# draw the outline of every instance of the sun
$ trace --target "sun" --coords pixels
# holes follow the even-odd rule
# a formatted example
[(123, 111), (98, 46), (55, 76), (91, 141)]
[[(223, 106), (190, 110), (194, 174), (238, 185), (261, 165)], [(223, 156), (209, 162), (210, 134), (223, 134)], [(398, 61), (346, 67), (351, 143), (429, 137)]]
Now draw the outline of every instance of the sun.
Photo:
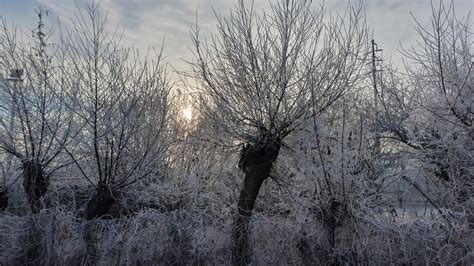
[(184, 118), (188, 121), (191, 121), (193, 117), (193, 108), (190, 106), (186, 107), (186, 108), (182, 110), (182, 114)]

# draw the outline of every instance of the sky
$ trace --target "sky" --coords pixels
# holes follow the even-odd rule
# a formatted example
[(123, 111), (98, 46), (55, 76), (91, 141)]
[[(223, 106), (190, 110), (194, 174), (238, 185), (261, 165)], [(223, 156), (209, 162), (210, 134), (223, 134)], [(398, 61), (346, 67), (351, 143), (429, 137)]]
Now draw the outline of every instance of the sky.
[[(213, 9), (217, 14), (227, 15), (238, 0), (100, 0), (100, 4), (102, 9), (107, 11), (109, 29), (117, 28), (125, 30), (123, 41), (124, 45), (131, 45), (145, 53), (150, 46), (159, 49), (162, 45), (164, 40), (164, 52), (167, 60), (179, 70), (185, 70), (186, 66), (185, 60), (192, 60), (192, 55), (190, 51), (191, 41), (189, 35), (189, 31), (196, 22), (196, 14), (204, 37), (215, 31), (216, 18)], [(431, 14), (431, 0), (364, 0), (367, 24), (372, 27), (374, 38), (382, 49), (384, 58), (391, 57), (395, 64), (402, 64), (398, 52), (400, 46), (409, 47), (415, 45), (416, 33), (413, 27), (415, 23), (411, 14), (415, 16), (419, 22), (429, 26)], [(48, 19), (53, 20), (57, 18), (66, 23), (70, 21), (75, 11), (77, 3), (91, 0), (0, 0), (0, 15), (10, 23), (13, 22), (19, 26), (33, 28), (37, 24), (34, 9), (41, 5), (52, 12)], [(468, 11), (473, 9), (474, 0), (453, 0), (455, 4), (455, 10), (458, 15), (466, 15)], [(343, 12), (349, 0), (325, 0), (326, 9), (335, 12)], [(269, 0), (254, 0), (255, 9), (268, 9)], [(313, 0), (313, 5), (318, 4), (318, 0)], [(253, 0), (244, 0), (250, 4)], [(432, 0), (436, 4), (439, 0)]]

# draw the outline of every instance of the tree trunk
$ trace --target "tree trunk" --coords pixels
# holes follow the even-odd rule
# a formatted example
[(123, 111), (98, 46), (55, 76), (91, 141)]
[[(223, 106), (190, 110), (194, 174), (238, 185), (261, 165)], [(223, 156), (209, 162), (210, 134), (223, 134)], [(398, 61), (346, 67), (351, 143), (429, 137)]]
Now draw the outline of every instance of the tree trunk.
[(0, 211), (4, 211), (8, 206), (8, 190), (5, 188), (4, 190), (0, 190)]
[(110, 187), (103, 182), (100, 182), (95, 194), (87, 203), (86, 208), (84, 212), (84, 216), (87, 220), (91, 220), (102, 216), (106, 214), (110, 209), (115, 201), (114, 196)]
[(244, 183), (240, 193), (238, 204), (238, 213), (234, 220), (232, 238), (233, 238), (232, 265), (248, 265), (251, 261), (251, 249), (249, 243), (249, 222), (259, 191), (264, 180), (269, 177), (271, 168), (278, 155), (280, 148), (280, 141), (271, 141), (266, 140), (263, 144), (254, 144), (244, 147), (242, 151), (239, 166), (245, 174)]
[(27, 160), (22, 163), (23, 176), (24, 180), (23, 184), (25, 192), (26, 192), (31, 209), (34, 214), (38, 213), (42, 208), (41, 198), (46, 192), (49, 186), (49, 179), (44, 173), (41, 163), (35, 160)]
[(36, 265), (45, 265), (45, 256), (44, 233), (38, 225), (40, 219), (39, 217), (31, 216), (27, 221), (24, 227), (24, 233), (25, 233), (23, 241), (25, 241), (24, 250), (24, 256), (21, 265), (35, 266)]

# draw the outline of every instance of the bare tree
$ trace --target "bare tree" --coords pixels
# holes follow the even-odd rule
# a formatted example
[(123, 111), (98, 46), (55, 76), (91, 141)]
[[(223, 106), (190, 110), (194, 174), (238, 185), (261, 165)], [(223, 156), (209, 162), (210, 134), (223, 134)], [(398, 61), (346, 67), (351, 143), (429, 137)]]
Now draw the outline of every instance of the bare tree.
[(443, 1), (439, 1), (438, 8), (432, 2), (432, 9), (431, 28), (424, 27), (414, 17), (416, 24), (415, 29), (419, 37), (419, 47), (404, 49), (403, 53), (407, 59), (412, 61), (412, 66), (407, 65), (408, 74), (413, 78), (413, 84), (423, 91), (424, 96), (436, 96), (441, 101), (436, 104), (442, 104), (446, 111), (442, 114), (453, 123), (463, 127), (472, 127), (473, 113), (473, 106), (472, 53), (472, 38), (470, 13), (459, 19), (454, 10), (454, 0), (447, 7)]
[(48, 188), (51, 174), (69, 163), (61, 157), (63, 147), (67, 145), (72, 136), (71, 126), (72, 118), (65, 110), (64, 104), (60, 101), (63, 90), (61, 82), (63, 76), (55, 71), (62, 53), (52, 44), (48, 44), (51, 32), (46, 31), (43, 18), (48, 12), (41, 8), (37, 11), (38, 19), (38, 26), (33, 32), (32, 42), (28, 43), (18, 38), (16, 28), (9, 30), (5, 20), (2, 21), (0, 36), (0, 69), (4, 72), (12, 70), (12, 78), (0, 80), (2, 100), (0, 104), (1, 113), (0, 120), (1, 133), (0, 148), (8, 154), (4, 163), (7, 175), (12, 175), (12, 156), (19, 160), (24, 182), (22, 182), (33, 212), (37, 213), (41, 208), (41, 198)]
[[(422, 195), (437, 209), (446, 208), (467, 210), (473, 187), (472, 157), (474, 132), (472, 128), (474, 95), (473, 85), (472, 36), (470, 13), (461, 18), (454, 12), (454, 1), (446, 5), (443, 0), (436, 4), (432, 3), (432, 15), (430, 27), (425, 27), (414, 17), (416, 24), (415, 29), (418, 35), (418, 46), (401, 50), (405, 57), (406, 83), (393, 72), (385, 82), (388, 98), (381, 100), (384, 112), (379, 121), (385, 131), (384, 137), (403, 143), (421, 164), (425, 174), (433, 189), (433, 194), (417, 188)], [(416, 185), (414, 181), (406, 177), (409, 184)]]
[(236, 264), (249, 262), (250, 258), (248, 243), (248, 223), (259, 191), (263, 181), (267, 178), (286, 137), (290, 134), (303, 128), (344, 94), (359, 78), (366, 54), (367, 32), (363, 19), (361, 5), (348, 7), (344, 16), (331, 16), (328, 23), (323, 22), (324, 7), (313, 9), (310, 1), (283, 0), (271, 4), (270, 14), (256, 12), (252, 7), (248, 8), (243, 1), (239, 1), (233, 12), (226, 18), (217, 16), (218, 33), (212, 36), (210, 42), (201, 42), (199, 34), (199, 27), (194, 28), (192, 36), (196, 61), (192, 64), (195, 78), (199, 81), (197, 91), (201, 92), (201, 112), (211, 127), (218, 133), (213, 142), (219, 145), (232, 148), (243, 146), (240, 156), (239, 166), (245, 174), (244, 182), (238, 204), (238, 214), (234, 223), (234, 241), (233, 262)]
[(102, 16), (99, 5), (92, 4), (79, 7), (70, 29), (63, 38), (63, 48), (68, 52), (60, 71), (69, 75), (65, 85), (68, 89), (65, 100), (69, 111), (74, 113), (77, 123), (81, 129), (72, 146), (65, 149), (85, 179), (96, 187), (96, 191), (85, 207), (84, 215), (88, 220), (106, 214), (117, 196), (116, 191), (152, 174), (156, 174), (159, 164), (164, 162), (167, 146), (167, 127), (169, 120), (169, 109), (171, 84), (166, 67), (162, 61), (162, 52), (153, 52), (142, 59), (135, 50), (122, 47), (120, 42), (121, 36), (116, 32), (109, 33), (106, 28), (106, 17)]

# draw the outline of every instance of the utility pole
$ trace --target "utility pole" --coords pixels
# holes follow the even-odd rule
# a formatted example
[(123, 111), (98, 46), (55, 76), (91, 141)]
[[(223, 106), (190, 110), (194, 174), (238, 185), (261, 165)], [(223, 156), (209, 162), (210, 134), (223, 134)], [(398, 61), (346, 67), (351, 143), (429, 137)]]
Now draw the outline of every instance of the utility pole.
[(371, 57), (372, 67), (373, 88), (374, 92), (374, 120), (375, 142), (375, 151), (377, 154), (380, 153), (381, 148), (380, 145), (380, 132), (378, 126), (378, 118), (379, 116), (378, 111), (379, 111), (378, 107), (378, 103), (380, 96), (377, 86), (377, 72), (381, 72), (382, 71), (377, 69), (377, 62), (382, 61), (382, 59), (377, 56), (376, 53), (382, 51), (382, 49), (379, 49), (374, 39), (371, 40), (372, 48), (372, 59)]

